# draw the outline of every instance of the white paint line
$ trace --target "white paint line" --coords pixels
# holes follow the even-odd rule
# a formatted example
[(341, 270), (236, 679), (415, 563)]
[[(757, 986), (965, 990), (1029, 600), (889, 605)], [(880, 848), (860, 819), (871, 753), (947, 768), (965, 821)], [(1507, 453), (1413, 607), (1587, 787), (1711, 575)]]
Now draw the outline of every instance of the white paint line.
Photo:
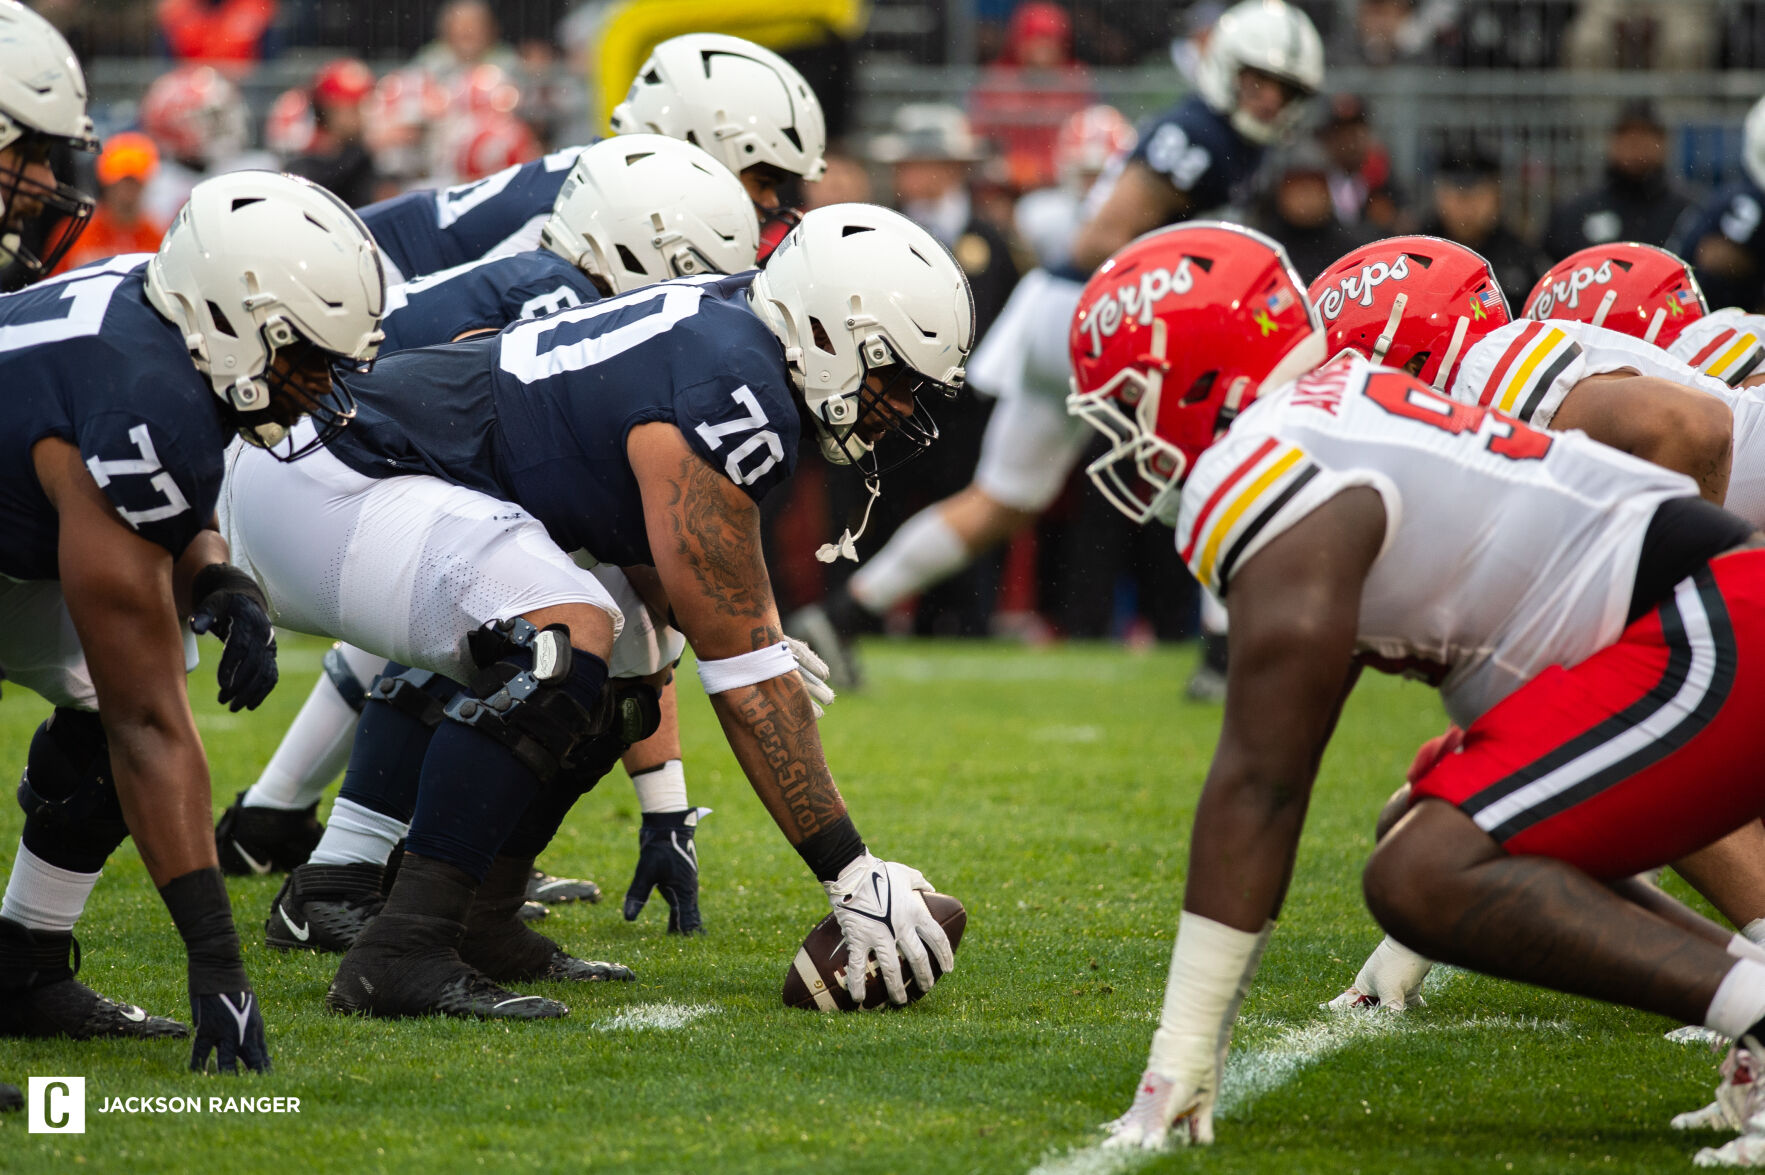
[(696, 1020), (715, 1013), (719, 1009), (713, 1004), (688, 1004), (658, 1003), (631, 1006), (594, 1025), (596, 1030), (604, 1032), (643, 1030), (677, 1030)]

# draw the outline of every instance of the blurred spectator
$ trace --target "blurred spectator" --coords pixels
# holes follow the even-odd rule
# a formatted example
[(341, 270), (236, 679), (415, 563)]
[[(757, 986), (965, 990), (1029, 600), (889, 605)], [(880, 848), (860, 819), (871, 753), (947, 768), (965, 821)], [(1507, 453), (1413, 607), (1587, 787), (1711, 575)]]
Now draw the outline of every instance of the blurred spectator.
[(996, 228), (976, 216), (968, 185), (971, 166), (986, 157), (961, 110), (944, 104), (905, 104), (896, 110), (893, 131), (874, 138), (871, 159), (891, 167), (897, 208), (949, 247), (969, 278), (975, 302), (977, 340), (993, 320), (1019, 277), (1006, 240)]
[(1357, 95), (1344, 93), (1331, 96), (1328, 102), (1328, 115), (1317, 136), (1329, 162), (1328, 181), (1333, 205), (1339, 220), (1348, 225), (1368, 224), (1387, 233), (1394, 232), (1402, 201), (1393, 179), (1389, 153), (1370, 128), (1365, 102)]
[(367, 146), (373, 155), (378, 172), (395, 184), (412, 187), (425, 186), (443, 170), (438, 160), (449, 103), (447, 90), (424, 70), (408, 66), (382, 77), (366, 107)]
[(500, 40), (500, 32), (492, 7), (483, 0), (449, 0), (437, 16), (437, 38), (418, 52), (412, 63), (447, 84), (476, 65), (491, 64), (510, 72), (519, 71), (520, 61), (512, 48)]
[(183, 65), (154, 80), (143, 97), (140, 112), (142, 128), (159, 149), (160, 163), (142, 198), (147, 217), (168, 225), (197, 182), (209, 175), (254, 166), (275, 168), (276, 160), (264, 153), (248, 153), (247, 106), (237, 87), (215, 68), (204, 65)]
[(281, 159), (287, 160), (303, 154), (311, 148), (318, 132), (310, 87), (296, 87), (280, 93), (272, 102), (265, 119), (263, 139), (265, 148)]
[(1456, 0), (1429, 0), (1419, 5), (1413, 0), (1360, 0), (1356, 7), (1352, 56), (1361, 64), (1382, 66), (1426, 60), (1439, 34), (1450, 27), (1459, 15)]
[(83, 234), (58, 267), (58, 272), (119, 254), (156, 251), (166, 226), (149, 218), (142, 209), (142, 192), (159, 166), (158, 152), (149, 136), (136, 132), (123, 132), (108, 139), (95, 165), (99, 187), (97, 206)]
[(968, 100), (975, 131), (993, 142), (1003, 154), (1012, 186), (1021, 191), (1046, 185), (1054, 180), (1054, 142), (1063, 120), (1093, 102), (1089, 72), (1072, 60), (1072, 22), (1065, 8), (1046, 0), (1030, 0), (1013, 11), (1000, 60), (987, 67)]
[(278, 7), (276, 0), (157, 0), (158, 24), (171, 56), (179, 60), (248, 66), (266, 57), (265, 44), (276, 19)]
[(1709, 68), (1715, 61), (1716, 31), (1714, 0), (1585, 0), (1568, 31), (1564, 51), (1565, 64), (1571, 68), (1588, 70), (1631, 69), (1696, 70)]
[(1133, 127), (1119, 111), (1108, 105), (1096, 105), (1071, 116), (1062, 127), (1054, 152), (1058, 184), (1027, 193), (1016, 205), (1014, 228), (1042, 268), (1052, 269), (1065, 265), (1070, 259), (1072, 240), (1082, 219), (1087, 194), (1112, 161), (1120, 165), (1137, 142)]
[(1255, 225), (1282, 244), (1303, 281), (1308, 285), (1319, 273), (1347, 253), (1371, 239), (1369, 235), (1341, 222), (1334, 204), (1330, 184), (1331, 163), (1319, 144), (1304, 140), (1274, 157), (1266, 173), (1268, 181), (1258, 207)]
[(1500, 168), (1497, 160), (1472, 146), (1452, 151), (1441, 163), (1434, 182), (1433, 216), (1421, 231), (1463, 244), (1487, 258), (1511, 304), (1524, 299), (1549, 264), (1539, 252), (1502, 220)]
[(522, 91), (508, 71), (492, 64), (480, 64), (456, 76), (449, 88), (448, 114), (443, 140), (444, 183), (472, 182), (512, 165), (529, 161), (541, 155), (543, 146), (519, 113), (523, 105)]
[(1690, 196), (1666, 173), (1667, 129), (1650, 102), (1641, 98), (1625, 105), (1608, 138), (1605, 181), (1595, 189), (1552, 209), (1543, 240), (1544, 252), (1556, 261), (1588, 246), (1623, 240), (1663, 246), (1683, 213), (1693, 204)]
[(306, 150), (286, 163), (285, 170), (325, 186), (352, 207), (362, 207), (379, 197), (379, 180), (364, 141), (364, 108), (375, 87), (375, 76), (363, 62), (349, 58), (340, 58), (326, 64), (317, 74), (310, 90), (315, 132)]
[(826, 170), (819, 181), (804, 184), (805, 211), (833, 204), (853, 202), (867, 203), (872, 201), (870, 177), (863, 163), (850, 154), (830, 148), (825, 154)]

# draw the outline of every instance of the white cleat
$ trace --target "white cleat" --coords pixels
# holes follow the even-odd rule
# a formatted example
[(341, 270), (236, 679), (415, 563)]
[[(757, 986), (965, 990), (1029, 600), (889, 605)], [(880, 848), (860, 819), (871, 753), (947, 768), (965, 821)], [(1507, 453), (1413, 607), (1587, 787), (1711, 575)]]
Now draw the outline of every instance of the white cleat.
[[(1715, 1101), (1701, 1109), (1675, 1116), (1670, 1123), (1676, 1129), (1723, 1129), (1747, 1132), (1746, 1138), (1757, 1134), (1760, 1147), (1765, 1147), (1765, 1064), (1761, 1060), (1758, 1042), (1751, 1035), (1743, 1037), (1732, 1045), (1720, 1068), (1721, 1079), (1715, 1093)], [(1753, 1165), (1721, 1162), (1713, 1158), (1708, 1163), (1704, 1162), (1704, 1154), (1716, 1155), (1715, 1151), (1708, 1148), (1698, 1156), (1700, 1165)], [(1741, 1147), (1737, 1153), (1753, 1148)]]
[(1748, 1124), (1748, 1130), (1722, 1146), (1715, 1148), (1705, 1147), (1698, 1151), (1693, 1158), (1694, 1165), (1700, 1167), (1756, 1168), (1765, 1167), (1765, 1119), (1757, 1119)]
[(1110, 1134), (1102, 1145), (1104, 1149), (1161, 1150), (1168, 1145), (1181, 1146), (1193, 1143), (1212, 1143), (1211, 1114), (1196, 1105), (1176, 1114), (1170, 1113), (1170, 1104), (1178, 1092), (1175, 1085), (1148, 1069), (1142, 1076), (1132, 1104), (1127, 1112), (1102, 1127)]

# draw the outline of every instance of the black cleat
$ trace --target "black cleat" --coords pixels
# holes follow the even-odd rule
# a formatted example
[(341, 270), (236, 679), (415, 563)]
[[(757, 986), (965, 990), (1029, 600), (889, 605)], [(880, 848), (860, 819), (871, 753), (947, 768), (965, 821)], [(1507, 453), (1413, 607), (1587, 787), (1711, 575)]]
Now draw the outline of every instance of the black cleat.
[(101, 1038), (159, 1039), (188, 1037), (187, 1025), (104, 997), (74, 978), (80, 966), (80, 948), (70, 932), (31, 931), (15, 921), (0, 919), (0, 1037), (67, 1037), (78, 1040)]
[(307, 808), (295, 810), (244, 806), (246, 792), (242, 791), (218, 821), (214, 832), (221, 870), (228, 875), (247, 876), (289, 871), (305, 863), (318, 844), (324, 827), (316, 818), (317, 802)]
[(381, 916), (344, 958), (325, 998), (330, 1012), (390, 1018), (436, 1015), (464, 1018), (533, 1020), (562, 1018), (569, 1012), (565, 1004), (539, 996), (523, 995), (504, 989), (462, 961), (454, 946), (462, 929), (459, 922), (417, 915), (389, 914)]
[(532, 858), (496, 857), (468, 907), (458, 953), (464, 962), (491, 979), (500, 982), (552, 981), (589, 982), (636, 979), (634, 973), (620, 964), (574, 958), (551, 939), (532, 930), (519, 918), (523, 897), (532, 869)]
[(0, 1112), (15, 1111), (23, 1109), (25, 1105), (25, 1097), (19, 1088), (10, 1084), (0, 1083)]
[(370, 862), (345, 865), (300, 865), (291, 872), (273, 902), (265, 926), (265, 945), (278, 950), (308, 950), (332, 953), (347, 952), (367, 923), (381, 911), (386, 899), (381, 887), (382, 868)]
[(602, 899), (602, 889), (593, 880), (553, 877), (536, 868), (531, 870), (526, 889), (527, 901), (548, 904), (565, 904), (578, 901), (597, 903)]

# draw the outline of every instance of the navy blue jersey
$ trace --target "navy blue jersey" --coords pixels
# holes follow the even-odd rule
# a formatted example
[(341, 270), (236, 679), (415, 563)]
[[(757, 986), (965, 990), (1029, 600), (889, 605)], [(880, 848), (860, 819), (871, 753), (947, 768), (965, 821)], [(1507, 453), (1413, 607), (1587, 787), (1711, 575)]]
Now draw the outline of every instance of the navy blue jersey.
[(586, 306), (511, 325), (500, 334), (400, 353), (347, 380), (359, 403), (357, 418), (329, 447), (341, 461), (369, 477), (429, 474), (519, 504), (543, 523), (562, 550), (583, 549), (606, 564), (650, 564), (651, 557), (639, 489), (625, 452), (628, 430), (644, 422), (671, 421), (693, 450), (757, 501), (792, 473), (799, 440), (797, 401), (780, 342), (746, 304), (750, 274), (675, 279)]
[(1751, 253), (1756, 259), (1765, 260), (1765, 193), (1748, 178), (1743, 177), (1723, 186), (1697, 207), (1682, 217), (1666, 247), (1684, 258), (1694, 257), (1698, 243), (1708, 236), (1722, 236)]
[(0, 573), (18, 579), (58, 579), (58, 516), (37, 481), (30, 453), (35, 442), (51, 435), (75, 443), (96, 481), (128, 526), (177, 557), (212, 516), (223, 475), (223, 452), (234, 435), (207, 378), (195, 370), (180, 331), (151, 307), (143, 289), (147, 254), (134, 254), (95, 263), (0, 298), (0, 467)]
[(367, 206), (359, 212), (391, 267), (397, 268), (396, 280), (407, 280), (483, 258), (537, 248), (539, 230), (583, 147), (570, 147), (523, 165), (512, 166), (480, 180), (443, 189), (418, 190)]
[(598, 301), (600, 294), (590, 279), (576, 266), (549, 250), (534, 250), (508, 256), (474, 261), (390, 287), (381, 325), (385, 335), (379, 354), (385, 356), (406, 349), (451, 342), (463, 333), (487, 328), (498, 330), (516, 321)]
[(1262, 159), (1263, 149), (1240, 135), (1225, 117), (1213, 110), (1198, 96), (1191, 96), (1143, 125), (1130, 161), (1139, 161), (1161, 176), (1188, 199), (1188, 208), (1183, 218), (1199, 215), (1239, 201)]

